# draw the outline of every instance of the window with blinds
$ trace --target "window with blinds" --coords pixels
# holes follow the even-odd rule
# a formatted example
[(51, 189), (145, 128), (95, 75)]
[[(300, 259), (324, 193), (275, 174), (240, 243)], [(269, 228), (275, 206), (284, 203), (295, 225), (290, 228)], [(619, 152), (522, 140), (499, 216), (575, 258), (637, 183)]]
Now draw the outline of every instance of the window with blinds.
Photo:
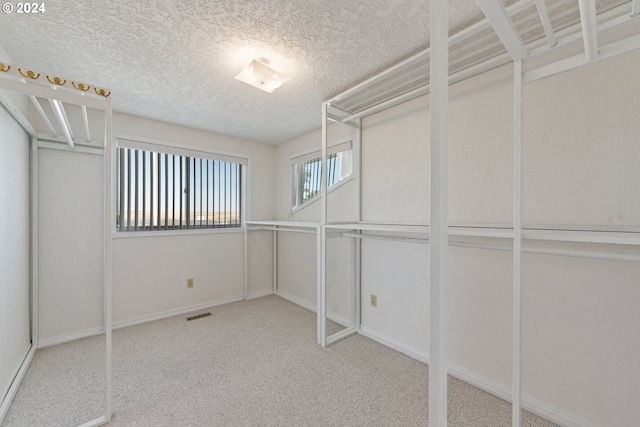
[(150, 144), (118, 140), (117, 152), (118, 182), (117, 230), (122, 232), (133, 231), (177, 230), (196, 229), (227, 228), (241, 227), (242, 181), (242, 169), (247, 159), (215, 155), (188, 150), (174, 149), (154, 146)]
[[(291, 206), (294, 211), (316, 198), (321, 192), (322, 157), (320, 150), (309, 154), (294, 157), (291, 161), (292, 171), (292, 201)], [(329, 190), (352, 175), (352, 148), (351, 141), (328, 148), (327, 157), (327, 187)]]

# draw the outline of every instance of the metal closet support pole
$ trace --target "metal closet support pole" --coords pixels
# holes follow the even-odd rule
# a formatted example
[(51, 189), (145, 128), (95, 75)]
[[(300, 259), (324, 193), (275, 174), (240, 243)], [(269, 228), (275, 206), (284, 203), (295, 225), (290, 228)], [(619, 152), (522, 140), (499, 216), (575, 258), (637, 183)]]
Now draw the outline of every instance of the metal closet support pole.
[(318, 342), (323, 347), (327, 345), (326, 324), (326, 233), (324, 226), (327, 222), (327, 159), (328, 131), (327, 110), (328, 106), (325, 101), (322, 105), (322, 153), (321, 176), (321, 219), (320, 224), (317, 229), (317, 240), (318, 273), (317, 281), (318, 281), (317, 304)]
[(277, 228), (272, 231), (272, 243), (273, 247), (272, 248), (273, 253), (272, 262), (273, 260), (272, 271), (273, 275), (272, 280), (272, 290), (274, 294), (277, 292), (278, 284), (278, 232)]
[(248, 258), (249, 254), (248, 247), (248, 226), (245, 221), (243, 225), (243, 250), (244, 254), (243, 261), (243, 296), (246, 301), (248, 294), (248, 264), (249, 262)]
[(316, 306), (317, 316), (317, 340), (318, 344), (324, 347), (326, 346), (326, 317), (325, 304), (326, 287), (324, 271), (325, 263), (324, 240), (323, 238), (324, 228), (321, 224), (317, 226), (316, 241), (317, 269), (317, 302)]
[(515, 60), (514, 65), (514, 207), (513, 212), (514, 218), (513, 257), (513, 347), (512, 354), (513, 358), (512, 397), (512, 427), (520, 427), (521, 397), (521, 295), (522, 261), (522, 150), (523, 131), (522, 120), (523, 115), (522, 94), (523, 79), (522, 72), (522, 60)]
[(105, 353), (106, 365), (105, 390), (105, 413), (104, 418), (108, 423), (112, 417), (112, 324), (113, 320), (112, 307), (112, 267), (113, 263), (112, 258), (112, 234), (115, 230), (115, 208), (113, 186), (113, 178), (115, 175), (115, 152), (113, 148), (113, 140), (112, 127), (113, 123), (112, 100), (110, 96), (107, 100), (107, 106), (105, 114), (105, 133), (104, 152), (105, 174), (106, 185), (105, 186), (105, 210), (104, 229), (105, 233), (104, 284), (104, 302), (105, 310), (104, 323), (106, 347)]
[(320, 224), (327, 224), (327, 180), (326, 176), (327, 164), (326, 166), (327, 160), (328, 132), (327, 111), (327, 104), (326, 102), (322, 104), (322, 147), (321, 151), (322, 155), (321, 172), (321, 217)]
[(430, 41), (431, 45), (430, 68), (431, 83), (430, 106), (430, 235), (430, 322), (429, 345), (430, 358), (429, 363), (429, 426), (447, 426), (447, 347), (446, 306), (446, 258), (448, 242), (448, 182), (447, 178), (448, 146), (448, 0), (430, 0)]

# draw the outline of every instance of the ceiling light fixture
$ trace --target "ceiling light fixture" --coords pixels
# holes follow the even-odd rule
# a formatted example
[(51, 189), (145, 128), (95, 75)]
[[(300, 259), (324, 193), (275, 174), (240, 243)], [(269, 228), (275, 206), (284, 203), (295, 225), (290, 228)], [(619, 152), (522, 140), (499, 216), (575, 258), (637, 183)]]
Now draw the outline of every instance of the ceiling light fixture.
[(273, 93), (272, 92), (290, 79), (290, 77), (271, 68), (267, 59), (261, 58), (253, 59), (246, 68), (245, 68), (234, 78), (269, 93)]

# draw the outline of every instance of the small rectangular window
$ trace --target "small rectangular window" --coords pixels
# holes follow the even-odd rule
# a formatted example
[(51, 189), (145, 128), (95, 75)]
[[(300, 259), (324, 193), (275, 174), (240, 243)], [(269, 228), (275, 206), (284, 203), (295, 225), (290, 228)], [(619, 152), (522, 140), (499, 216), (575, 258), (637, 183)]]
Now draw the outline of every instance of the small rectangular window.
[[(300, 156), (295, 157), (291, 159), (292, 172), (292, 210), (297, 209), (313, 199), (321, 193), (322, 187), (321, 185), (322, 161), (321, 151), (319, 151)], [(352, 175), (352, 148), (351, 141), (329, 148), (327, 158), (327, 188), (330, 189), (339, 183)]]
[(136, 148), (145, 143), (138, 143), (131, 146), (118, 146), (117, 151), (118, 179), (118, 201), (116, 225), (118, 231), (150, 231), (241, 227), (241, 173), (243, 165), (239, 162), (220, 160), (212, 158), (199, 157), (197, 152), (185, 150), (166, 150), (174, 153), (162, 152), (158, 149), (148, 149)]

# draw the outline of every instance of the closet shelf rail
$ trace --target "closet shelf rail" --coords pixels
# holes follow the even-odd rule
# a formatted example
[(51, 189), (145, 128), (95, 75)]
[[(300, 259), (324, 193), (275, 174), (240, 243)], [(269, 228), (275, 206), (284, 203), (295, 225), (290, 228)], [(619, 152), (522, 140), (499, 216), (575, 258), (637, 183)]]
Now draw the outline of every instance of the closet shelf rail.
[[(91, 141), (88, 108), (105, 111), (110, 108), (110, 101), (111, 91), (102, 87), (35, 71), (29, 68), (14, 65), (0, 62), (0, 97), (0, 101), (31, 136), (58, 142), (65, 142), (73, 149), (76, 143), (94, 145)], [(8, 90), (27, 95), (48, 133), (39, 133), (27, 118), (25, 113), (18, 108), (12, 99), (4, 90)], [(77, 133), (72, 128), (68, 113), (71, 104), (81, 118), (84, 138), (76, 139)]]
[[(523, 226), (523, 239), (533, 241), (550, 241), (572, 243), (584, 243), (618, 245), (640, 246), (640, 231), (633, 227), (608, 228), (602, 227), (588, 227), (560, 228), (563, 226), (547, 226), (548, 228), (541, 226)], [(364, 238), (395, 240), (415, 240), (428, 241), (429, 235), (429, 225), (423, 225), (379, 224), (358, 222), (354, 223), (328, 224), (324, 226), (327, 230), (342, 230), (341, 236), (350, 237)], [(480, 226), (462, 225), (449, 225), (448, 230), (448, 235), (463, 238), (488, 238), (513, 239), (513, 227), (505, 225)], [(370, 234), (376, 232), (385, 234)]]
[[(514, 49), (531, 64), (525, 71), (525, 83), (537, 80), (584, 65), (585, 54), (575, 55), (575, 44), (583, 40), (583, 29), (579, 4), (573, 0), (559, 0), (547, 3), (537, 0), (521, 0), (505, 8), (507, 20), (513, 24)], [(430, 92), (430, 48), (422, 51), (328, 100), (327, 108), (333, 120), (348, 123), (410, 100)], [(449, 37), (449, 82), (452, 84), (511, 62), (513, 58), (505, 48), (488, 19), (483, 20)], [(590, 9), (592, 14), (588, 15), (597, 25), (588, 27), (590, 60), (600, 60), (635, 48), (639, 44), (635, 40), (614, 42), (600, 47), (598, 56), (593, 54), (594, 39), (639, 22), (638, 0), (603, 0), (597, 2), (595, 10)], [(490, 7), (495, 2), (483, 0)], [(534, 65), (531, 59), (537, 59)]]

